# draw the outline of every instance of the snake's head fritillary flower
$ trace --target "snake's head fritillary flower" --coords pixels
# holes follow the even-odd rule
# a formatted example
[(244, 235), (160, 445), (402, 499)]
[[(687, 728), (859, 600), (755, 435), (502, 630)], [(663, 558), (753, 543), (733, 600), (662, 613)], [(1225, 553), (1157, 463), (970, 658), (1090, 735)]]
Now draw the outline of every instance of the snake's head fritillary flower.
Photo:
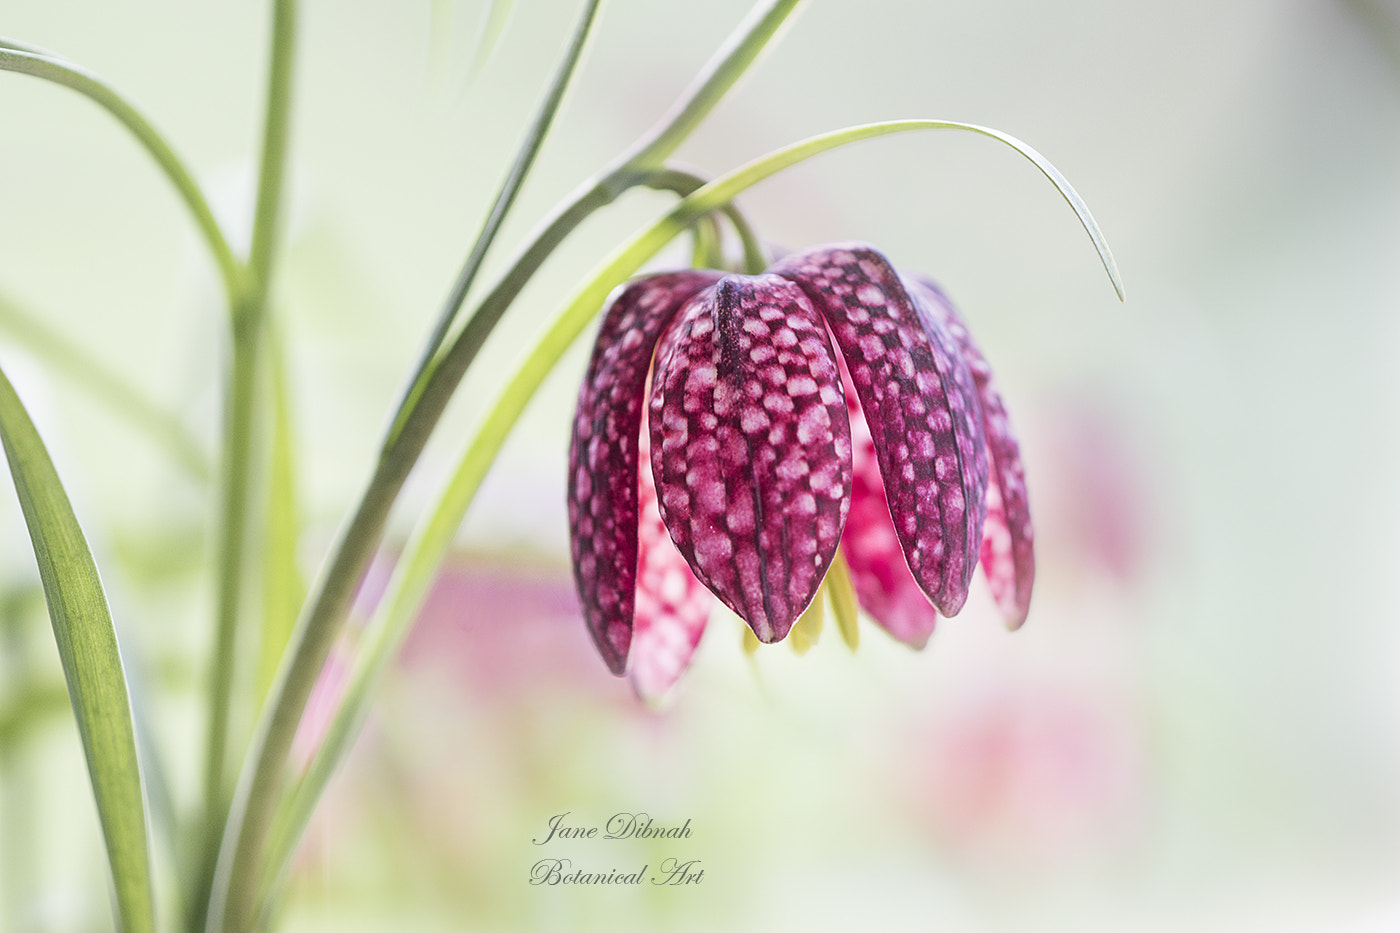
[(787, 257), (758, 277), (696, 270), (641, 277), (619, 290), (605, 311), (576, 412), (571, 446), (568, 502), (575, 578), (589, 630), (609, 667), (649, 698), (665, 692), (688, 665), (716, 597), (741, 617), (765, 644), (782, 640), (817, 593), (838, 546), (842, 546), (862, 608), (896, 638), (922, 648), (938, 619), (961, 610), (979, 558), (995, 598), (1013, 628), (1025, 620), (1033, 577), (1032, 535), (1019, 452), (988, 368), (952, 305), (931, 281), (901, 276), (872, 246), (850, 243), (821, 246)]

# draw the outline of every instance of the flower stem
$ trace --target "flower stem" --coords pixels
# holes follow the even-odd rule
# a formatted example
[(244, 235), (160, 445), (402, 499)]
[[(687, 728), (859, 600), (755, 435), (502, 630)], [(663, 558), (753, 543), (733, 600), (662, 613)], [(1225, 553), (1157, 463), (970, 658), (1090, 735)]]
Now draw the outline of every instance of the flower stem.
[[(768, 264), (764, 255), (762, 246), (748, 220), (732, 202), (727, 202), (717, 210), (728, 219), (740, 241), (743, 251), (743, 262), (745, 274), (756, 275), (761, 273)], [(656, 190), (669, 190), (684, 198), (710, 181), (698, 175), (672, 166), (664, 166), (646, 177), (641, 184)]]
[(204, 780), (204, 831), (190, 929), (202, 928), (226, 819), (230, 794), (226, 764), (229, 744), (229, 727), (237, 659), (237, 634), (243, 588), (252, 468), (253, 429), (261, 356), (261, 341), (270, 291), (273, 260), (281, 225), (281, 212), (289, 130), (292, 73), (296, 28), (296, 0), (273, 0), (272, 43), (263, 138), (253, 229), (247, 266), (247, 290), (233, 310), (230, 372), (226, 400), (222, 495), (218, 546), (216, 628), (209, 696), (209, 717)]
[(297, 11), (296, 0), (273, 0), (272, 45), (268, 84), (267, 102), (254, 223), (251, 238), (248, 268), (255, 285), (255, 300), (248, 305), (248, 312), (260, 320), (264, 317), (270, 288), (273, 257), (281, 233), (284, 183), (287, 161), (292, 91), (292, 74), (295, 50)]

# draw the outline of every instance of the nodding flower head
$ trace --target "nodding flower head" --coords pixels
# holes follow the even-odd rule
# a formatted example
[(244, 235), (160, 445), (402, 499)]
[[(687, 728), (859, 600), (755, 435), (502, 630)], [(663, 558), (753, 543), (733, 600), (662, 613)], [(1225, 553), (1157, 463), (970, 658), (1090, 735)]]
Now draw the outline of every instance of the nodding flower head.
[(863, 609), (897, 639), (922, 648), (939, 617), (961, 610), (979, 557), (994, 597), (1013, 628), (1025, 620), (1034, 572), (1031, 528), (1019, 450), (986, 363), (953, 306), (930, 280), (901, 276), (876, 249), (860, 243), (823, 245), (788, 257), (757, 277), (694, 270), (641, 277), (617, 291), (604, 314), (577, 410), (571, 443), (568, 502), (575, 578), (589, 630), (611, 671), (630, 675), (637, 692), (650, 698), (665, 693), (688, 664), (712, 607), (712, 594), (745, 620), (762, 643), (781, 641), (816, 594), (840, 545)]

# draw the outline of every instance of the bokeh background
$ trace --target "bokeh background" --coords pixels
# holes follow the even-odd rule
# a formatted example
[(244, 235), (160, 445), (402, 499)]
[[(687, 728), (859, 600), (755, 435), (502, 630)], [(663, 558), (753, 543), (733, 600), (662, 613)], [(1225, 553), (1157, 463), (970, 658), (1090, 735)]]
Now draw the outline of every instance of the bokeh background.
[[(1027, 139), (1066, 172), (1097, 214), (1122, 267), (1129, 298), (1120, 306), (1073, 214), (1028, 163), (988, 140), (945, 132), (881, 139), (822, 157), (755, 188), (740, 201), (765, 237), (793, 248), (841, 238), (874, 241), (900, 266), (935, 275), (960, 305), (997, 371), (1025, 450), (1041, 567), (1029, 624), (1008, 635), (983, 589), (916, 654), (868, 627), (854, 656), (831, 634), (802, 659), (780, 645), (746, 657), (733, 619), (712, 622), (692, 673), (663, 710), (644, 709), (592, 653), (571, 594), (563, 501), (566, 433), (586, 347), (577, 347), (531, 407), (461, 530), (456, 553), (301, 854), (283, 917), (287, 930), (1162, 930), (1375, 931), (1400, 929), (1400, 486), (1400, 6), (1386, 0), (875, 2), (812, 0), (773, 50), (679, 153), (713, 174), (796, 138), (852, 123), (917, 115), (982, 122)], [(211, 493), (49, 359), (20, 314), (39, 318), (214, 448), (223, 318), (212, 267), (165, 182), (109, 117), (65, 89), (0, 74), (0, 357), (40, 425), (100, 559), (128, 657), (150, 693), (151, 733), (177, 807), (195, 804), (210, 607)], [(278, 330), (292, 376), (306, 572), (311, 574), (370, 467), (379, 432), (570, 29), (577, 2), (518, 0), (489, 59), (474, 55), (488, 15), (484, 0), (306, 2), (296, 76), (293, 217), (277, 285)], [(0, 505), (5, 664), (0, 669), (0, 927), (21, 932), (111, 928), (94, 811), (18, 508), (7, 494)], [(195, 168), (230, 221), (246, 230), (266, 52), (264, 4), (10, 0), (0, 10), (0, 33), (52, 49), (102, 74), (141, 106)], [(745, 0), (610, 0), (553, 136), (493, 259), (497, 262), (549, 206), (648, 127), (746, 11)], [(636, 193), (580, 230), (530, 287), (467, 382), (396, 514), (389, 550), (410, 528), (501, 375), (581, 275), (668, 201)], [(704, 882), (674, 889), (530, 887), (529, 870), (542, 853), (596, 871), (698, 858)], [(689, 840), (532, 843), (561, 812), (584, 826), (630, 811), (693, 829)]]

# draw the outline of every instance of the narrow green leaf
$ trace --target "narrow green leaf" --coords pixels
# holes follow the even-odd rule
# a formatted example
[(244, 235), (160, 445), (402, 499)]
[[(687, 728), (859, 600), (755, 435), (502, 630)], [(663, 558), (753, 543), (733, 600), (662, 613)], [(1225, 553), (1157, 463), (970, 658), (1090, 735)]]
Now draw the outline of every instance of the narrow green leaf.
[(838, 629), (844, 642), (853, 653), (857, 649), (859, 644), (858, 602), (848, 566), (841, 550), (838, 548), (823, 585), (824, 590), (829, 594)]
[(955, 121), (916, 119), (858, 125), (808, 138), (758, 158), (715, 180), (686, 198), (662, 220), (614, 254), (614, 263), (621, 268), (633, 250), (644, 255), (642, 262), (656, 251), (651, 245), (659, 238), (674, 236), (677, 223), (682, 228), (700, 214), (720, 208), (744, 190), (780, 171), (821, 153), (852, 143), (881, 136), (917, 130), (959, 130), (988, 137), (1012, 148), (1033, 164), (1054, 186), (1073, 211), (1089, 237), (1120, 300), (1124, 297), (1123, 285), (1115, 260), (1102, 232), (1083, 199), (1059, 170), (1034, 148), (1009, 134), (979, 125)]
[(259, 708), (266, 697), (306, 595), (306, 585), (297, 564), (298, 543), (300, 534), (299, 507), (296, 491), (293, 429), (290, 415), (285, 358), (280, 341), (275, 336), (268, 342), (271, 389), (272, 429), (269, 481), (263, 559), (263, 621), (256, 677), (256, 695)]
[(0, 434), (35, 553), (55, 637), (87, 763), (110, 862), (121, 929), (127, 933), (153, 933), (155, 926), (144, 803), (131, 706), (112, 619), (94, 560), (45, 447), (8, 379), (0, 370)]

